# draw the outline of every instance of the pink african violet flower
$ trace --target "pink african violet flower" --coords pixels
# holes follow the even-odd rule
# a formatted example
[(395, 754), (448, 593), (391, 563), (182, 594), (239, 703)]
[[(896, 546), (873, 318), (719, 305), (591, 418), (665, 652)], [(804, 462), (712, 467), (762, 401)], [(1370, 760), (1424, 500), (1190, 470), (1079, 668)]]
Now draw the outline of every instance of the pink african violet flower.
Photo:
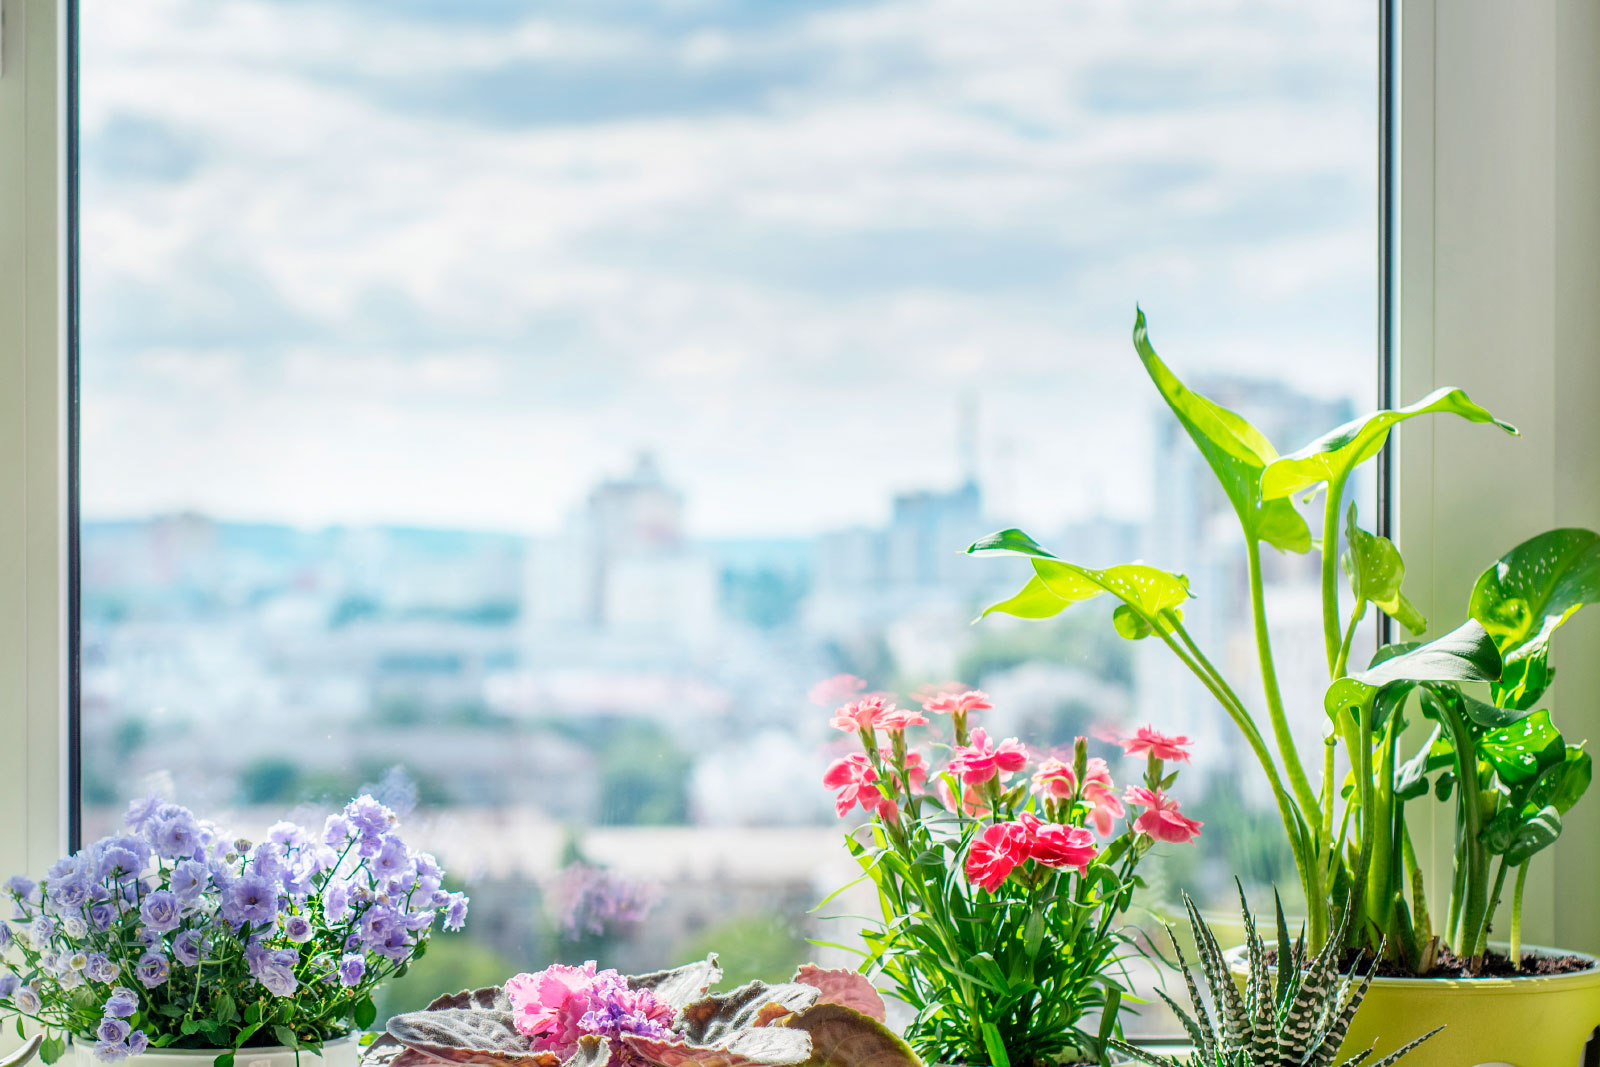
[(1061, 800), (1070, 800), (1077, 794), (1076, 778), (1071, 767), (1059, 759), (1049, 758), (1041, 762), (1032, 780), (1034, 791), (1049, 798)]
[(1129, 804), (1147, 809), (1134, 822), (1135, 829), (1148, 834), (1155, 839), (1172, 843), (1187, 843), (1199, 836), (1203, 823), (1181, 815), (1178, 801), (1160, 791), (1141, 786), (1130, 788), (1125, 798)]
[(948, 770), (962, 778), (968, 785), (976, 785), (1021, 770), (1027, 762), (1026, 749), (1014, 738), (1007, 738), (996, 746), (991, 744), (985, 731), (980, 728), (973, 731), (970, 746), (955, 748)]
[(823, 706), (834, 705), (845, 702), (866, 688), (867, 683), (862, 679), (850, 674), (840, 674), (816, 683), (810, 690), (808, 696), (812, 702)]
[(1127, 755), (1139, 755), (1147, 752), (1157, 759), (1189, 762), (1188, 746), (1193, 743), (1185, 736), (1177, 736), (1162, 734), (1147, 725), (1138, 729), (1131, 737), (1122, 738), (1119, 742)]
[(849, 733), (875, 729), (881, 716), (895, 709), (883, 697), (869, 696), (855, 702), (845, 704), (837, 709), (830, 724), (837, 729)]
[(1028, 857), (1046, 866), (1055, 868), (1074, 867), (1082, 874), (1086, 874), (1087, 865), (1096, 857), (1097, 850), (1093, 834), (1086, 828), (1042, 821), (1030, 813), (1024, 812), (1018, 817)]
[(929, 713), (950, 714), (957, 712), (966, 713), (977, 710), (988, 710), (992, 708), (988, 695), (982, 691), (970, 690), (963, 693), (942, 692), (923, 702), (923, 709)]
[(969, 881), (994, 893), (1019, 863), (1027, 859), (1026, 833), (1018, 823), (999, 823), (988, 826), (971, 844), (965, 864), (965, 872)]
[(836, 798), (836, 810), (839, 817), (844, 817), (856, 805), (870, 812), (880, 811), (886, 800), (876, 784), (879, 776), (864, 753), (853, 753), (836, 761), (827, 768), (822, 781), (826, 788), (839, 791)]
[(587, 1008), (586, 990), (596, 975), (596, 964), (591, 961), (580, 967), (554, 965), (536, 974), (518, 974), (505, 983), (504, 989), (511, 1002), (516, 1029), (531, 1039), (535, 1049), (555, 1051), (565, 1059), (575, 1049), (581, 1032), (578, 1023)]
[(1103, 836), (1109, 835), (1112, 831), (1115, 819), (1122, 818), (1126, 810), (1116, 792), (1106, 760), (1093, 756), (1087, 762), (1082, 793), (1082, 799), (1091, 806), (1090, 816), (1095, 825), (1096, 832)]

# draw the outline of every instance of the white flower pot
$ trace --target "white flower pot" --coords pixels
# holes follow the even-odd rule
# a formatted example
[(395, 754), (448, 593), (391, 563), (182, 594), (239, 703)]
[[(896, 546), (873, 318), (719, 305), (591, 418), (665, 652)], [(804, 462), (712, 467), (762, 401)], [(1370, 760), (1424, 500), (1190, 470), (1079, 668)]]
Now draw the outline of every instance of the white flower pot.
[[(235, 1055), (235, 1067), (358, 1067), (360, 1056), (359, 1034), (352, 1034), (345, 1037), (331, 1040), (324, 1045), (321, 1057), (312, 1052), (280, 1046), (240, 1049)], [(211, 1067), (212, 1061), (225, 1050), (207, 1049), (166, 1050), (152, 1048), (140, 1056), (124, 1061), (122, 1067)], [(74, 1041), (72, 1051), (75, 1067), (107, 1067), (93, 1055), (93, 1044)]]

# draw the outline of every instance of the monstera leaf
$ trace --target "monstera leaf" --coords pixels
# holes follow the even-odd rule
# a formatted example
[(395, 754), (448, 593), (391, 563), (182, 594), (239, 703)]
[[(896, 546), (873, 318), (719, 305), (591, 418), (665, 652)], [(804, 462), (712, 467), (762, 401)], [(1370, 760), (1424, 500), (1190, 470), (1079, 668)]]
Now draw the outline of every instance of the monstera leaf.
[(1310, 532), (1305, 522), (1288, 500), (1263, 497), (1262, 473), (1277, 457), (1277, 451), (1265, 436), (1241, 416), (1188, 389), (1159, 358), (1149, 341), (1146, 319), (1141, 309), (1137, 314), (1132, 338), (1140, 359), (1152, 381), (1209, 464), (1233, 506), (1247, 535), (1286, 551), (1305, 553), (1311, 546)]
[(841, 1004), (820, 1004), (781, 1022), (781, 1027), (802, 1032), (810, 1036), (811, 1055), (805, 1067), (923, 1067), (909, 1045), (879, 1021)]
[(1472, 619), (1453, 631), (1435, 640), (1382, 660), (1366, 671), (1337, 680), (1327, 688), (1324, 704), (1328, 714), (1336, 718), (1345, 709), (1362, 710), (1389, 687), (1414, 685), (1419, 682), (1495, 681), (1502, 671), (1500, 656), (1484, 628)]
[(1475, 403), (1460, 388), (1440, 388), (1407, 407), (1373, 412), (1338, 427), (1293, 453), (1271, 460), (1261, 478), (1261, 495), (1268, 500), (1285, 498), (1300, 490), (1324, 483), (1342, 483), (1356, 467), (1380, 452), (1393, 425), (1419, 415), (1437, 413), (1455, 414), (1473, 423), (1492, 423), (1514, 436), (1518, 431)]
[[(1157, 621), (1189, 599), (1187, 578), (1141, 564), (1126, 564), (1099, 570), (1081, 567), (1056, 558), (1020, 529), (1009, 529), (986, 536), (968, 547), (968, 553), (999, 552), (1028, 557), (1036, 573), (1016, 596), (985, 608), (983, 616), (999, 612), (1026, 618), (1052, 617), (1071, 605), (1109, 593), (1131, 609), (1136, 619)], [(1117, 628), (1127, 636), (1144, 636), (1134, 632), (1119, 620)]]
[(630, 988), (650, 990), (656, 998), (680, 1010), (701, 997), (722, 978), (722, 973), (716, 953), (710, 953), (705, 960), (670, 969), (637, 976), (629, 976), (627, 980)]
[(1421, 634), (1426, 628), (1426, 620), (1400, 591), (1406, 567), (1399, 552), (1390, 539), (1364, 531), (1356, 524), (1356, 504), (1352, 502), (1346, 512), (1346, 539), (1349, 547), (1343, 559), (1345, 569), (1350, 576), (1352, 591), (1358, 599), (1371, 602), (1414, 634)]
[(1587, 603), (1600, 599), (1600, 535), (1586, 529), (1567, 528), (1547, 531), (1515, 547), (1477, 578), (1469, 604), (1469, 614), (1492, 635), (1506, 662), (1505, 677), (1494, 691), (1496, 702), (1526, 709), (1536, 703), (1549, 683), (1548, 643), (1555, 630)]

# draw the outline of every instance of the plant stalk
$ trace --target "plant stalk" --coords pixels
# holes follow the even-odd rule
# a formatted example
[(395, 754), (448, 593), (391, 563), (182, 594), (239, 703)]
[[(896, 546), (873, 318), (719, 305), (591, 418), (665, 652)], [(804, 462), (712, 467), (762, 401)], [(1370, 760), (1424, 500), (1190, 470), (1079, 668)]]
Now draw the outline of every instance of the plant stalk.
[(1321, 587), (1324, 639), (1330, 677), (1339, 677), (1336, 672), (1339, 654), (1341, 629), (1338, 608), (1338, 527), (1340, 509), (1347, 475), (1331, 478), (1326, 487), (1324, 506), (1321, 572)]
[(1522, 908), (1525, 882), (1531, 860), (1525, 860), (1518, 868), (1516, 880), (1514, 884), (1510, 930), (1510, 957), (1513, 967), (1520, 969), (1521, 960)]

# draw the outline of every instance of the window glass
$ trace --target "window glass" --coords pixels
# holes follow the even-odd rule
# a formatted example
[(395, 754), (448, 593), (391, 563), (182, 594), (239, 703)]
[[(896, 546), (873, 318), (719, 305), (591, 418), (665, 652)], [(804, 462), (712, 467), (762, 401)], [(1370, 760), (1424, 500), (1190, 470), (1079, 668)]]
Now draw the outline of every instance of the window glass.
[[(392, 991), (388, 1011), (557, 958), (650, 968), (716, 949), (734, 978), (779, 975), (852, 933), (807, 911), (851, 872), (821, 774), (838, 738), (806, 693), (817, 680), (846, 671), (899, 694), (955, 678), (993, 695), (992, 730), (1045, 746), (1146, 721), (1196, 738), (1188, 808), (1208, 823), (1204, 849), (1170, 849), (1151, 886), (1156, 908), (1179, 887), (1222, 901), (1236, 871), (1256, 885), (1295, 883), (1280, 832), (1228, 721), (1192, 679), (1150, 649), (1122, 641), (1094, 606), (1045, 624), (969, 620), (1020, 583), (1015, 568), (960, 551), (989, 530), (1018, 525), (1091, 566), (1143, 559), (1192, 578), (1192, 630), (1237, 677), (1253, 671), (1243, 553), (1223, 497), (1145, 379), (1128, 339), (1137, 300), (1173, 368), (1290, 449), (1366, 407), (1375, 390), (1376, 5), (1184, 2), (613, 0), (82, 0), (82, 424), (83, 810), (86, 835), (108, 831), (130, 799), (154, 788), (247, 832), (369, 789), (395, 805), (473, 896), (473, 919)], [(1312, 561), (1270, 560), (1269, 599), (1279, 624), (1304, 633), (1278, 650), (1286, 689), (1312, 709), (1323, 669)]]

